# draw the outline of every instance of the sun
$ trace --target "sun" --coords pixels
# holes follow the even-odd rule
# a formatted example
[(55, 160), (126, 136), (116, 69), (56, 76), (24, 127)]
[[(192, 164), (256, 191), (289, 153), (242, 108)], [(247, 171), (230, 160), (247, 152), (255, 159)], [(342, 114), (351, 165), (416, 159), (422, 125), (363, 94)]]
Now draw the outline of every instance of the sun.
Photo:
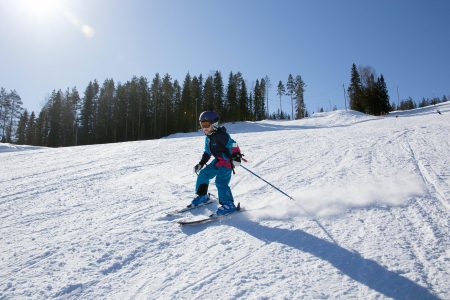
[(39, 19), (43, 19), (51, 17), (56, 15), (60, 13), (62, 9), (62, 0), (15, 0), (17, 5), (25, 12), (30, 16)]
[(63, 4), (68, 0), (11, 0), (24, 16), (26, 18), (39, 28), (48, 28), (60, 22), (67, 22), (72, 25), (87, 38), (93, 38), (95, 34), (94, 28), (85, 22), (69, 10), (69, 7)]

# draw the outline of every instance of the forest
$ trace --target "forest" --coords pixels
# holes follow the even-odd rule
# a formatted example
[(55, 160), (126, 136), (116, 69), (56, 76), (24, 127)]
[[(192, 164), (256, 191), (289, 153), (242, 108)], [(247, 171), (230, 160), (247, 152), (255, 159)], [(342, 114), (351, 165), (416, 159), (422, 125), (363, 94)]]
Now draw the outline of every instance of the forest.
[[(230, 72), (225, 81), (221, 72), (217, 70), (206, 77), (187, 74), (182, 83), (167, 74), (162, 76), (157, 72), (151, 80), (144, 77), (135, 77), (123, 83), (107, 78), (101, 85), (96, 79), (90, 82), (81, 95), (76, 87), (59, 90), (53, 90), (39, 113), (31, 112), (24, 108), (22, 100), (18, 93), (14, 90), (7, 92), (6, 88), (0, 87), (0, 142), (52, 147), (59, 147), (156, 139), (175, 133), (196, 131), (199, 127), (198, 117), (201, 112), (207, 110), (214, 110), (218, 112), (222, 122), (255, 121), (266, 119), (301, 119), (309, 116), (305, 103), (305, 83), (300, 75), (289, 74), (285, 83), (280, 80), (276, 86), (280, 107), (270, 114), (268, 110), (269, 94), (272, 84), (268, 76), (254, 80), (250, 86), (241, 72)], [(353, 63), (348, 91), (350, 109), (373, 115), (383, 115), (393, 110), (405, 110), (446, 101), (448, 97), (423, 99), (418, 104), (410, 97), (397, 103), (391, 102), (383, 75), (377, 76), (373, 68), (366, 66), (357, 67)], [(287, 111), (282, 109), (282, 99), (287, 96), (291, 105)]]

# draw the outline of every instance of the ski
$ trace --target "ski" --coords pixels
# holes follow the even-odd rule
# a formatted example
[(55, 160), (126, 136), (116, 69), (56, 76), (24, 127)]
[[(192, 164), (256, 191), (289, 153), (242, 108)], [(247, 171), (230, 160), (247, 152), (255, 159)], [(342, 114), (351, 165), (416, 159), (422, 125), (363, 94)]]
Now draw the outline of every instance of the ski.
[(192, 204), (190, 204), (184, 208), (175, 210), (170, 212), (166, 213), (167, 216), (172, 216), (185, 213), (186, 212), (202, 207), (210, 204), (216, 201), (214, 199), (213, 200), (210, 193), (209, 195), (209, 200), (206, 202), (196, 206), (192, 206)]
[(240, 207), (240, 203), (238, 203), (237, 208), (237, 210), (231, 213), (223, 215), (219, 215), (215, 214), (215, 213), (207, 217), (201, 219), (191, 220), (182, 220), (177, 222), (178, 224), (183, 226), (186, 225), (193, 225), (209, 223), (223, 218), (244, 210)]

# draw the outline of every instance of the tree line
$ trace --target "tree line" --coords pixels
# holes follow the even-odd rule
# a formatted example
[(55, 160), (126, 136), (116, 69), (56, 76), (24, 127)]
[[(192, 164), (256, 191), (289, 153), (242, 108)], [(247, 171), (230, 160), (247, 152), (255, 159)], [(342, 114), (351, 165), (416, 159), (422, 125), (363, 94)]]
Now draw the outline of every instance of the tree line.
[[(9, 128), (2, 136), (3, 142), (54, 147), (108, 143), (161, 138), (170, 134), (180, 132), (189, 132), (198, 130), (198, 115), (204, 110), (214, 110), (218, 112), (222, 122), (247, 121), (256, 121), (268, 118), (267, 104), (270, 81), (269, 77), (259, 78), (249, 87), (241, 72), (230, 72), (225, 88), (224, 80), (220, 71), (216, 71), (207, 77), (186, 75), (182, 83), (167, 74), (161, 77), (157, 72), (151, 81), (144, 77), (135, 77), (124, 83), (117, 83), (112, 79), (107, 79), (100, 85), (97, 80), (90, 81), (81, 96), (76, 87), (63, 91), (54, 89), (39, 114), (29, 113), (21, 107), (8, 115), (18, 123), (1, 128)], [(16, 124), (16, 140), (12, 139), (12, 130)], [(303, 95), (299, 96), (295, 94), (303, 102)], [(304, 111), (304, 104), (299, 111)]]
[(421, 98), (423, 99), (417, 102), (413, 98), (409, 97), (408, 98), (401, 101), (396, 105), (395, 103), (391, 103), (392, 110), (409, 110), (413, 109), (420, 108), (448, 101), (448, 97), (445, 95), (443, 95), (442, 98), (437, 97), (429, 98)]
[[(76, 87), (70, 89), (53, 91), (38, 115), (23, 108), (23, 102), (15, 90), (8, 92), (2, 87), (0, 91), (0, 133), (2, 142), (54, 147), (107, 143), (160, 138), (178, 132), (189, 132), (198, 130), (198, 115), (205, 110), (216, 110), (221, 117), (221, 122), (248, 121), (258, 121), (266, 118), (273, 119), (300, 119), (309, 116), (304, 100), (305, 84), (300, 75), (289, 74), (285, 85), (281, 79), (276, 87), (281, 106), (273, 113), (269, 115), (269, 90), (271, 86), (269, 77), (259, 78), (249, 87), (241, 72), (229, 72), (226, 87), (220, 71), (216, 71), (207, 77), (186, 75), (182, 83), (167, 74), (162, 77), (157, 73), (151, 81), (144, 77), (135, 77), (124, 83), (116, 82), (112, 79), (106, 79), (101, 86), (96, 79), (90, 82), (81, 96)], [(374, 115), (381, 115), (393, 110), (403, 110), (426, 106), (446, 101), (448, 97), (425, 99), (417, 103), (410, 97), (398, 103), (389, 103), (389, 95), (383, 75), (376, 76), (373, 67), (357, 67), (353, 64), (348, 92), (351, 109)], [(282, 96), (289, 96), (291, 106), (287, 110), (282, 107)]]

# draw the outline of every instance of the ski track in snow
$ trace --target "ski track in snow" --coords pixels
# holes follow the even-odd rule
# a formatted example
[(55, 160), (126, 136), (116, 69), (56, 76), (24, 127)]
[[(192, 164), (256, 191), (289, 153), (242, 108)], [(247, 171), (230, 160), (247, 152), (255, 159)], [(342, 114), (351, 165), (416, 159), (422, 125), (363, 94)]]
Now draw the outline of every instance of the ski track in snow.
[[(226, 124), (249, 161), (246, 166), (293, 197), (294, 202), (241, 168), (230, 182), (235, 198), (247, 210), (213, 223), (191, 227), (181, 227), (176, 224), (178, 218), (165, 216), (166, 212), (187, 204), (192, 199), (195, 176), (190, 171), (202, 155), (203, 138), (199, 133), (179, 134), (162, 140), (54, 149), (21, 147), (0, 144), (0, 299), (41, 298), (86, 299), (110, 298), (115, 299), (264, 299), (339, 298), (450, 299), (450, 279), (450, 102), (438, 106), (443, 115), (437, 115), (434, 107), (408, 112), (401, 112), (382, 118), (342, 111), (319, 114), (313, 118), (297, 121), (277, 122), (269, 121)], [(178, 217), (191, 218), (208, 214), (218, 204), (213, 204)], [(210, 191), (217, 194), (213, 182)]]

